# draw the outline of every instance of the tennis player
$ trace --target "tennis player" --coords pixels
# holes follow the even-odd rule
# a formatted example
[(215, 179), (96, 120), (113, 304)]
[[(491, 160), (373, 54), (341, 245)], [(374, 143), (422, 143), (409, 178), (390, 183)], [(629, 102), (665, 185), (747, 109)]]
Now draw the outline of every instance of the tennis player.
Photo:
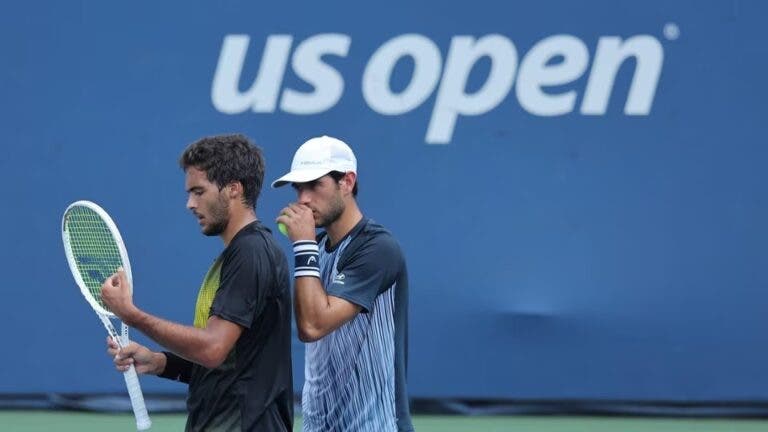
[[(276, 221), (285, 225), (295, 253), (295, 283), (294, 304), (299, 338), (306, 343), (305, 374), (302, 402), (303, 430), (308, 432), (355, 431), (387, 432), (392, 431), (412, 431), (406, 387), (408, 285), (406, 265), (400, 247), (391, 234), (380, 225), (364, 217), (357, 204), (357, 162), (352, 150), (342, 141), (326, 136), (309, 139), (295, 153), (290, 172), (273, 182), (273, 188), (292, 183), (299, 199), (283, 209)], [(316, 237), (316, 227), (325, 229)]]
[(190, 145), (181, 155), (180, 164), (186, 174), (187, 206), (198, 220), (204, 235), (221, 237), (225, 247), (207, 273), (198, 294), (193, 326), (174, 323), (146, 313), (133, 304), (130, 288), (123, 272), (111, 276), (102, 286), (102, 298), (111, 310), (129, 326), (139, 329), (168, 350), (156, 353), (133, 342), (119, 352), (108, 338), (108, 351), (121, 371), (133, 363), (139, 373), (148, 373), (189, 384), (187, 402), (188, 412), (186, 431), (291, 431), (293, 419), (292, 375), (290, 351), (291, 322), (289, 269), (285, 257), (269, 231), (256, 219), (255, 206), (263, 182), (264, 164), (261, 151), (242, 135), (225, 135), (204, 138)]

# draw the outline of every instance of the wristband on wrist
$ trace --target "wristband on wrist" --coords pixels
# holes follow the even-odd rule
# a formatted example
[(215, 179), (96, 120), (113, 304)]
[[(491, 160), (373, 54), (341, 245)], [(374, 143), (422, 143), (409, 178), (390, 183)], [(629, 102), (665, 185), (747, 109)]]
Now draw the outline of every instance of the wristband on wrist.
[(157, 376), (177, 381), (188, 383), (191, 376), (191, 363), (183, 358), (178, 356), (171, 352), (164, 351), (162, 352), (166, 357), (166, 362), (165, 369), (159, 374)]
[(304, 276), (320, 278), (319, 255), (319, 249), (317, 241), (303, 240), (294, 242), (293, 247), (295, 260), (294, 271), (294, 277), (302, 277)]

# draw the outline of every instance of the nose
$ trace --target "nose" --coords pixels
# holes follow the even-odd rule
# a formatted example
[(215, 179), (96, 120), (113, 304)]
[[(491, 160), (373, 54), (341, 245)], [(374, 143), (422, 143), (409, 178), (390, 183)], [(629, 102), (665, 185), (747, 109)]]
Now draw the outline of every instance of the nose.
[(192, 195), (190, 194), (188, 197), (186, 204), (186, 206), (189, 210), (193, 210), (197, 207)]
[(307, 188), (299, 188), (297, 192), (298, 195), (297, 200), (299, 204), (308, 205), (311, 201), (311, 195)]

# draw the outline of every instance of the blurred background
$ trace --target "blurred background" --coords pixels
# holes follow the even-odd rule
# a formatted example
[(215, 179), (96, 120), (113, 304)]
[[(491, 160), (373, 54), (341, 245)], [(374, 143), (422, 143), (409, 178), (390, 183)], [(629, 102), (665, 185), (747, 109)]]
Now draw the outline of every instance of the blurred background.
[[(84, 198), (102, 204), (120, 227), (132, 262), (136, 303), (153, 314), (191, 324), (197, 290), (208, 266), (223, 248), (219, 239), (203, 237), (188, 210), (178, 156), (187, 145), (205, 135), (238, 132), (249, 136), (266, 152), (267, 184), (289, 168), (294, 150), (307, 139), (325, 133), (345, 140), (357, 152), (362, 211), (394, 232), (407, 257), (411, 277), (409, 391), (419, 430), (506, 430), (544, 415), (662, 416), (703, 421), (713, 417), (739, 419), (711, 430), (765, 429), (768, 412), (768, 313), (768, 218), (766, 122), (768, 47), (763, 26), (768, 4), (760, 1), (504, 1), (272, 2), (107, 2), (82, 0), (11, 2), (0, 15), (2, 145), (0, 175), (5, 189), (0, 221), (7, 231), (0, 253), (4, 276), (0, 380), (0, 430), (33, 430), (28, 410), (45, 410), (40, 424), (60, 424), (63, 410), (126, 412), (125, 385), (104, 353), (105, 331), (79, 293), (66, 264), (60, 237), (60, 215), (70, 202)], [(183, 413), (185, 386), (152, 377), (141, 378), (151, 412)], [(292, 190), (264, 188), (256, 212), (270, 227), (280, 209), (295, 198)], [(294, 337), (294, 378), (298, 395), (303, 381), (303, 345)], [(561, 430), (578, 430), (579, 418), (570, 418)], [(526, 430), (556, 430), (553, 420)], [(430, 425), (447, 414), (454, 427)], [(113, 419), (130, 430), (130, 415)], [(600, 418), (583, 430), (599, 430)], [(136, 340), (156, 346), (135, 331)], [(287, 238), (276, 235), (288, 252)]]

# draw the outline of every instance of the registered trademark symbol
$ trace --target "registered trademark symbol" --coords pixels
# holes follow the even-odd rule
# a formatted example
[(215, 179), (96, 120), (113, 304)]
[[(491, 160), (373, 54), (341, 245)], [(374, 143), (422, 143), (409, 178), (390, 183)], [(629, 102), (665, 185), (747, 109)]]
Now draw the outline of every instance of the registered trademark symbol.
[(671, 22), (664, 25), (663, 33), (667, 40), (673, 41), (678, 39), (680, 36), (680, 29), (677, 24)]

